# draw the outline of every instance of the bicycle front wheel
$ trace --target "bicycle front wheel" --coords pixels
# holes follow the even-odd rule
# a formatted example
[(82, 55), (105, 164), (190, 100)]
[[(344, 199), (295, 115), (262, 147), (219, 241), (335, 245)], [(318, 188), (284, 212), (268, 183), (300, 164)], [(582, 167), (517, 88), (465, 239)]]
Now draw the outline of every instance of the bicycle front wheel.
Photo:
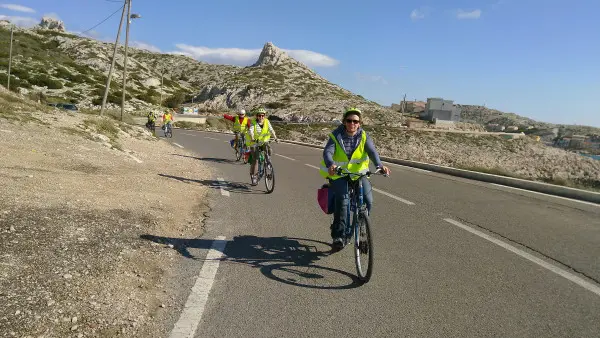
[(274, 189), (275, 183), (275, 176), (273, 167), (271, 163), (267, 162), (265, 166), (265, 183), (267, 191), (268, 194), (272, 193)]
[(361, 282), (366, 283), (369, 281), (372, 275), (373, 267), (373, 243), (369, 216), (365, 213), (360, 213), (356, 220), (355, 230), (358, 234), (355, 233), (355, 259), (358, 278)]
[(240, 161), (240, 159), (242, 158), (243, 150), (243, 149), (238, 143), (235, 148), (236, 157), (236, 161)]

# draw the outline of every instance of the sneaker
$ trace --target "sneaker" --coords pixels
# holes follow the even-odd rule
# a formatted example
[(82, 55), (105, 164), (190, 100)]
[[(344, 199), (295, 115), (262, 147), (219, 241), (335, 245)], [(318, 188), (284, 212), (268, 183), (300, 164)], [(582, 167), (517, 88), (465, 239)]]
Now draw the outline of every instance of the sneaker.
[(258, 183), (257, 177), (258, 176), (254, 175), (251, 178), (251, 185), (256, 186)]
[(344, 242), (342, 238), (334, 238), (332, 244), (332, 250), (333, 252), (340, 251), (344, 246)]

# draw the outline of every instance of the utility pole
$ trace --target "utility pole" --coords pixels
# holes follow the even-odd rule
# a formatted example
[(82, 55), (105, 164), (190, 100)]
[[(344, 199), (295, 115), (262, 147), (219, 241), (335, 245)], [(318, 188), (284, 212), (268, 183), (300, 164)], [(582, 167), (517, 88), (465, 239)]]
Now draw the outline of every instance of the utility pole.
[(126, 4), (128, 8), (127, 15), (126, 37), (125, 46), (124, 56), (123, 83), (122, 91), (121, 114), (121, 122), (123, 119), (124, 108), (126, 97), (126, 91), (127, 71), (127, 67), (128, 45), (130, 28), (131, 20), (131, 4), (132, 0), (127, 0), (127, 4)]
[(160, 97), (160, 102), (159, 104), (162, 108), (163, 104), (163, 88), (164, 70), (164, 65), (163, 68), (161, 70), (161, 80)]
[(401, 106), (401, 114), (404, 114), (406, 109), (406, 94), (404, 94), (404, 96)]
[(111, 65), (110, 66), (108, 75), (104, 94), (101, 107), (100, 116), (102, 116), (105, 109), (107, 98), (109, 91), (112, 75), (116, 59), (116, 55), (118, 48), (119, 41), (124, 17), (126, 12), (126, 4), (124, 4), (121, 18), (120, 23), (115, 42), (114, 48)]
[(8, 70), (7, 85), (7, 89), (10, 90), (10, 81), (11, 71), (12, 55), (13, 37), (14, 26), (11, 25), (10, 44), (9, 59)]

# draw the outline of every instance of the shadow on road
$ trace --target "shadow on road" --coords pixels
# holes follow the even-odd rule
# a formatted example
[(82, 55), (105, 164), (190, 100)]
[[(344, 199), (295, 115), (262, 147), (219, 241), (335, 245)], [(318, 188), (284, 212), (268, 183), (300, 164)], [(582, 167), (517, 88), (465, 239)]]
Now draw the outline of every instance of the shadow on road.
[(164, 174), (158, 174), (159, 176), (174, 179), (186, 183), (195, 183), (203, 185), (209, 187), (213, 189), (219, 189), (223, 188), (223, 190), (233, 193), (250, 194), (265, 194), (267, 190), (256, 190), (252, 189), (250, 183), (232, 182), (228, 181), (208, 180), (202, 180), (192, 179), (176, 176)]
[[(331, 247), (328, 243), (307, 239), (283, 237), (236, 236), (226, 244), (224, 255), (220, 260), (226, 262), (244, 264), (260, 269), (261, 273), (268, 278), (283, 283), (307, 288), (320, 289), (350, 289), (362, 285), (356, 276), (344, 271), (314, 264), (317, 261), (331, 254)], [(183, 256), (192, 259), (201, 259), (191, 254), (189, 249), (201, 249), (206, 250), (212, 247), (213, 241), (208, 239), (185, 239), (164, 237), (149, 235), (140, 235), (142, 239), (171, 246)], [(325, 250), (321, 250), (317, 247), (326, 248)]]
[(202, 161), (218, 163), (233, 164), (240, 164), (244, 165), (242, 161), (237, 161), (234, 159), (217, 158), (209, 157), (198, 157), (179, 154), (172, 154), (170, 155), (176, 156), (190, 158)]

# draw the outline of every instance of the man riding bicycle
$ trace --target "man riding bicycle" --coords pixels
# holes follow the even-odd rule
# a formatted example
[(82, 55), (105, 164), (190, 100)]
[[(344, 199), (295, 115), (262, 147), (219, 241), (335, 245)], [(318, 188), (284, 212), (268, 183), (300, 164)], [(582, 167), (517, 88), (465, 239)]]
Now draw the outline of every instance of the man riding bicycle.
[[(252, 159), (250, 169), (251, 181), (251, 185), (258, 185), (258, 179), (257, 174), (258, 168), (258, 161), (257, 157), (258, 153), (258, 146), (257, 142), (261, 142), (261, 143), (269, 141), (272, 135), (278, 143), (278, 140), (274, 130), (269, 120), (265, 116), (267, 111), (263, 108), (258, 108), (255, 112), (256, 116), (252, 123), (252, 125), (249, 129), (249, 134), (250, 136), (247, 140), (247, 145), (251, 152)], [(270, 156), (271, 154), (271, 148), (266, 144), (266, 150)]]
[(152, 133), (154, 133), (156, 120), (156, 113), (152, 111), (150, 111), (147, 115), (147, 121), (146, 125), (148, 129), (152, 130)]
[(232, 144), (232, 148), (236, 148), (240, 134), (245, 134), (251, 126), (250, 118), (246, 117), (246, 113), (244, 109), (240, 110), (236, 116), (231, 115), (227, 114), (224, 114), (224, 118), (234, 123), (232, 131), (234, 132), (235, 136), (234, 143)]
[(163, 115), (162, 119), (163, 125), (163, 129), (165, 132), (166, 134), (167, 128), (167, 127), (171, 129), (172, 127), (172, 122), (174, 122), (174, 118), (172, 114), (168, 109)]
[[(343, 248), (345, 242), (343, 238), (346, 225), (349, 203), (348, 178), (344, 178), (336, 174), (336, 168), (341, 168), (355, 174), (363, 173), (369, 170), (369, 159), (374, 162), (378, 170), (382, 170), (388, 176), (390, 172), (389, 168), (383, 165), (372, 140), (360, 126), (361, 118), (361, 111), (356, 108), (348, 108), (343, 117), (343, 125), (333, 130), (324, 149), (320, 172), (321, 176), (329, 180), (335, 199), (334, 219), (331, 225), (331, 233), (334, 251)], [(362, 177), (363, 194), (368, 210), (370, 211), (373, 199), (371, 185), (367, 177)]]

